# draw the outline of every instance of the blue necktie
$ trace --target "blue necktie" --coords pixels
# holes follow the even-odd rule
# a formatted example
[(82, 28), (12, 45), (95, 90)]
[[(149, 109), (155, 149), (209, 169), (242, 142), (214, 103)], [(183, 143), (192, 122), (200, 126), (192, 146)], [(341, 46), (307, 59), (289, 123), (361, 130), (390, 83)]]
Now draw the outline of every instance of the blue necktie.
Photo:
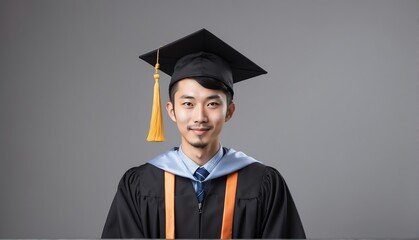
[(205, 195), (204, 187), (202, 181), (206, 180), (205, 179), (209, 174), (209, 173), (205, 168), (201, 167), (195, 171), (194, 176), (198, 181), (197, 182), (197, 188), (196, 195), (199, 203), (202, 203), (203, 199), (204, 199)]

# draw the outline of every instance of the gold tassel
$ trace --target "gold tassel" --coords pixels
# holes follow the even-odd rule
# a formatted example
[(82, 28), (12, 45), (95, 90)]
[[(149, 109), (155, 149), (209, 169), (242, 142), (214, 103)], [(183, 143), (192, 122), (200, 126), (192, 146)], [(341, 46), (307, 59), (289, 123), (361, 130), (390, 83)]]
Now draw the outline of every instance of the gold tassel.
[(154, 80), (155, 78), (154, 93), (152, 110), (152, 114), (150, 122), (150, 127), (147, 139), (147, 141), (152, 142), (161, 142), (165, 141), (164, 131), (163, 126), (163, 122), (161, 104), (160, 93), (159, 80), (160, 76), (158, 72), (159, 66), (160, 68), (159, 61), (159, 48), (157, 51), (157, 61), (155, 67), (155, 69)]

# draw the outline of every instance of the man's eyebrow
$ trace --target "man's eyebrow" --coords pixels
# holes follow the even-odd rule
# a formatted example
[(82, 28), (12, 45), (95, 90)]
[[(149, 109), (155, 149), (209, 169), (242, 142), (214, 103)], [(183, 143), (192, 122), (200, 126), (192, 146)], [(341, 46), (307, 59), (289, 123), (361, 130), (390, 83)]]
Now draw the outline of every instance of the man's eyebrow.
[(184, 95), (180, 96), (180, 99), (194, 99), (194, 97), (189, 95)]
[(221, 98), (220, 95), (211, 95), (206, 98), (208, 99), (220, 99)]
[[(211, 95), (205, 98), (210, 100), (213, 99), (219, 99), (221, 98), (220, 95), (216, 94), (215, 95)], [(188, 95), (187, 96), (186, 94), (179, 97), (181, 99), (195, 99), (195, 97)]]

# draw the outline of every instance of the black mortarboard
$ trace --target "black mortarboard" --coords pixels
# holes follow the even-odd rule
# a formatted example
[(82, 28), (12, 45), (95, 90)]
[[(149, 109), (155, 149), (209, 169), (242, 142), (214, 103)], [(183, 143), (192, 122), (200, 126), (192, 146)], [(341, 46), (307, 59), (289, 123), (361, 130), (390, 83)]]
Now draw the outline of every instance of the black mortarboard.
[[(203, 29), (198, 31), (157, 49), (148, 53), (141, 55), (140, 58), (152, 65), (156, 67), (155, 80), (156, 78), (155, 94), (153, 106), (153, 114), (161, 114), (157, 117), (152, 117), (149, 135), (147, 141), (164, 141), (163, 130), (157, 130), (155, 126), (155, 121), (162, 121), (161, 110), (157, 109), (160, 105), (159, 93), (156, 92), (158, 87), (158, 69), (171, 76), (169, 88), (176, 82), (185, 78), (202, 77), (208, 77), (223, 82), (233, 94), (233, 84), (262, 74), (266, 74), (267, 72), (236, 50), (207, 30)], [(158, 99), (156, 97), (157, 93)]]
[[(212, 33), (205, 29), (202, 29), (198, 31), (173, 42), (164, 46), (159, 48), (159, 56), (160, 70), (172, 77), (171, 79), (170, 86), (177, 81), (189, 77), (211, 77), (224, 83), (232, 90), (233, 84), (262, 74), (266, 74), (267, 72)], [(157, 63), (157, 50), (154, 50), (139, 57), (153, 66)]]

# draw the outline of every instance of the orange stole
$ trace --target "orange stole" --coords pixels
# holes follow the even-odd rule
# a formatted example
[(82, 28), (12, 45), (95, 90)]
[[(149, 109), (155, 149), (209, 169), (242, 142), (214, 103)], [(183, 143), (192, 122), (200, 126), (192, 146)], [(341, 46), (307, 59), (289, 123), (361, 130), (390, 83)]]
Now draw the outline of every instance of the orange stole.
[(174, 239), (175, 237), (175, 209), (174, 205), (175, 181), (175, 175), (166, 171), (165, 174), (165, 209), (166, 217), (165, 215), (166, 221), (166, 239)]
[[(230, 173), (227, 178), (225, 195), (223, 216), (222, 223), (221, 235), (221, 239), (232, 239), (232, 231), (236, 193), (237, 186), (238, 172)], [(175, 175), (166, 171), (165, 174), (165, 203), (166, 225), (166, 239), (175, 239), (175, 211), (174, 207), (175, 179)]]

